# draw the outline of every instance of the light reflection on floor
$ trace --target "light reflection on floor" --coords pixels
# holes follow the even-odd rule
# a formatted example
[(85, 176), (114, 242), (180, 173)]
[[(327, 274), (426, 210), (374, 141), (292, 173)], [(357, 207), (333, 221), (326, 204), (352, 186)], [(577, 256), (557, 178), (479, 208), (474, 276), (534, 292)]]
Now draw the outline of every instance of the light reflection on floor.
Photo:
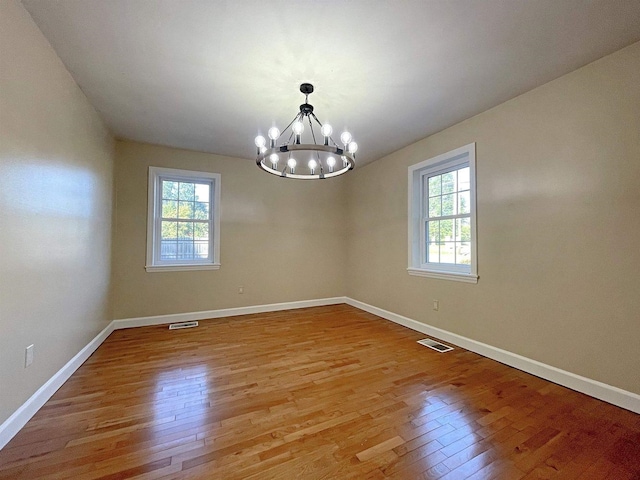
[(188, 417), (190, 422), (194, 422), (194, 426), (203, 424), (209, 408), (209, 397), (211, 373), (205, 363), (184, 367), (180, 367), (160, 372), (155, 376), (153, 401), (154, 423), (154, 430), (159, 431), (167, 428), (166, 423)]

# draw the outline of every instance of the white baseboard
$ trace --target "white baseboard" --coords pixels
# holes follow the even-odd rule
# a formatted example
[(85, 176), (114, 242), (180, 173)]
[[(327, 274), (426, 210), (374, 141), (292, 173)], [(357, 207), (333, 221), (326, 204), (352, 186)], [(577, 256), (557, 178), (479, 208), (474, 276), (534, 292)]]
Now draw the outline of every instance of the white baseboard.
[(271, 312), (337, 304), (347, 303), (347, 297), (334, 297), (325, 299), (307, 300), (290, 302), (223, 309), (216, 310), (182, 313), (143, 317), (120, 319), (114, 320), (114, 326), (116, 330), (121, 329), (189, 321), (201, 320), (251, 314)]
[(79, 352), (70, 360), (43, 385), (21, 406), (6, 420), (0, 426), (0, 450), (4, 447), (51, 397), (91, 355), (104, 341), (112, 332), (114, 329), (113, 321), (107, 326)]
[(566, 371), (508, 351), (435, 327), (414, 320), (347, 297), (346, 303), (352, 306), (381, 317), (414, 330), (461, 347), (510, 366), (566, 387), (631, 411), (640, 414), (640, 395), (585, 377)]

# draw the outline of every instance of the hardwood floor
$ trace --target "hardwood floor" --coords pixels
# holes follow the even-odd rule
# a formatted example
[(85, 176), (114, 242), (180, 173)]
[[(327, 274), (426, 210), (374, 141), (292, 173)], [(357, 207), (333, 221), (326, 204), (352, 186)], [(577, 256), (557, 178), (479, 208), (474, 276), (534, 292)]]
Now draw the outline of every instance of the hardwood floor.
[(505, 366), (460, 348), (442, 354), (415, 343), (425, 336), (349, 306), (341, 305), (203, 321), (194, 329), (169, 331), (166, 325), (115, 331), (0, 453), (0, 479), (191, 479), (202, 478), (229, 479), (447, 479), (524, 478), (564, 479), (581, 478), (640, 479), (640, 416)]

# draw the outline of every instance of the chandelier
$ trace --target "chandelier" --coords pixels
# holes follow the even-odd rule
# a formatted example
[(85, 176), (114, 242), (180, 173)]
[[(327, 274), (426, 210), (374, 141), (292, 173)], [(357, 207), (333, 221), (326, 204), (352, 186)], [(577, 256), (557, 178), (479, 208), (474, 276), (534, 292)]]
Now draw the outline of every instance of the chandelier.
[[(302, 83), (299, 90), (305, 95), (305, 103), (300, 106), (300, 111), (282, 132), (274, 126), (268, 130), (269, 146), (264, 136), (260, 135), (255, 138), (255, 144), (257, 148), (256, 164), (264, 171), (282, 177), (300, 179), (323, 179), (342, 175), (355, 167), (355, 156), (358, 146), (349, 132), (345, 131), (340, 135), (341, 147), (336, 143), (331, 136), (333, 132), (331, 125), (321, 123), (314, 113), (314, 107), (308, 103), (308, 97), (314, 90), (313, 84)], [(308, 123), (309, 131), (306, 136), (314, 143), (302, 143), (301, 139), (306, 127), (304, 123)], [(323, 143), (317, 143), (314, 128), (314, 120), (323, 139)]]

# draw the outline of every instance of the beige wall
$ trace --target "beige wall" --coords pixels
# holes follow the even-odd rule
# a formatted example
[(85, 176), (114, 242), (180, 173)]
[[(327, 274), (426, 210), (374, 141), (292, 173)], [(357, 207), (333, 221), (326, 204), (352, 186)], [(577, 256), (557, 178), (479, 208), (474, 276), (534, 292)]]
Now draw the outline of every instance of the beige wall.
[[(260, 171), (253, 160), (234, 158), (130, 142), (116, 142), (116, 228), (114, 242), (114, 314), (116, 319), (217, 309), (332, 297), (345, 294), (344, 267), (346, 262), (345, 213), (339, 206), (344, 204), (343, 179), (331, 179), (319, 182), (284, 180)], [(147, 180), (149, 166), (155, 166), (221, 173), (221, 266), (220, 270), (176, 272), (145, 272), (146, 254)], [(238, 294), (238, 286), (244, 286), (244, 294)]]
[[(86, 345), (110, 321), (109, 293), (112, 196), (113, 142), (98, 116), (22, 6), (17, 1), (5, 0), (0, 3), (0, 424), (5, 420), (57, 371)], [(35, 361), (28, 369), (24, 369), (24, 350), (30, 344), (35, 344)]]
[[(349, 207), (347, 295), (361, 301), (554, 366), (640, 394), (640, 204), (640, 42), (355, 171), (347, 181)], [(408, 276), (407, 267), (407, 166), (473, 142), (477, 142), (478, 240), (478, 271), (480, 278), (477, 285)], [(440, 300), (440, 311), (432, 311), (432, 299)]]

